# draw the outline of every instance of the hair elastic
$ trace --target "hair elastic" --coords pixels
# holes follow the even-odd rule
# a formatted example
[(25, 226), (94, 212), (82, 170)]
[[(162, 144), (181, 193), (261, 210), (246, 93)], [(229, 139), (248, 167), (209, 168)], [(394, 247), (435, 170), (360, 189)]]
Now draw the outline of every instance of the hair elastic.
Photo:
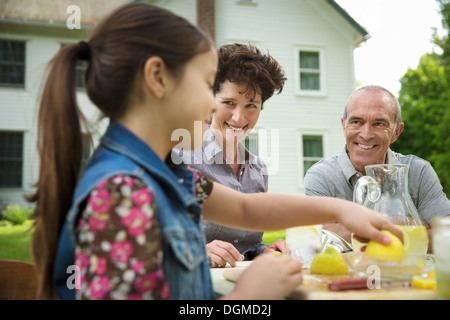
[(90, 48), (88, 43), (84, 41), (80, 41), (79, 44), (81, 47), (81, 49), (79, 53), (78, 58), (82, 60), (89, 61), (90, 59)]

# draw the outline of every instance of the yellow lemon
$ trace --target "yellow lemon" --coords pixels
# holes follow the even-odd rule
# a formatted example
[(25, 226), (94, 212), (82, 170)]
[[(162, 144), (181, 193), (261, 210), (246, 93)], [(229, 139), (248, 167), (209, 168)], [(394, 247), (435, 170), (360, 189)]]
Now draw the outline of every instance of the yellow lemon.
[(392, 239), (391, 243), (389, 245), (385, 245), (373, 240), (370, 240), (366, 247), (365, 254), (369, 256), (374, 256), (377, 260), (384, 261), (392, 260), (397, 261), (402, 261), (405, 257), (406, 252), (404, 247), (400, 239), (387, 230), (384, 230), (381, 232), (388, 236)]
[(340, 253), (334, 249), (330, 247), (328, 247), (325, 252), (317, 254), (312, 261), (311, 268), (310, 272), (316, 274), (348, 274), (349, 270)]
[(271, 254), (275, 256), (284, 256), (284, 254), (278, 251), (274, 251), (269, 254)]
[(412, 278), (412, 282), (415, 287), (429, 289), (436, 291), (436, 283), (435, 272), (433, 271), (425, 275), (414, 275)]
[(403, 234), (403, 245), (406, 252), (409, 250), (411, 241), (410, 238), (411, 238), (410, 233), (412, 233), (414, 229), (408, 226), (407, 226), (395, 225), (402, 230)]

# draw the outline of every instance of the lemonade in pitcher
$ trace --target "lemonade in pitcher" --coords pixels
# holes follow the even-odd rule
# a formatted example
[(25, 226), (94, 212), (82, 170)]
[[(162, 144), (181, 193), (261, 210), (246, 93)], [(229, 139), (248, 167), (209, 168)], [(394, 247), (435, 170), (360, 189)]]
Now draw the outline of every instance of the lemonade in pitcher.
[[(403, 243), (406, 254), (426, 254), (428, 247), (429, 242), (428, 237), (427, 231), (425, 226), (413, 226), (395, 225), (403, 231)], [(353, 233), (352, 235), (352, 243), (354, 252), (360, 252), (361, 248), (367, 244), (362, 243), (353, 238)]]
[[(408, 190), (408, 176), (409, 166), (398, 164), (396, 165), (371, 165), (365, 167), (367, 176), (361, 177), (357, 182), (354, 189), (353, 197), (353, 201), (366, 207), (379, 212), (403, 231), (403, 242), (406, 254), (425, 255), (428, 250), (428, 233), (410, 196)], [(359, 252), (361, 247), (365, 245), (352, 237), (353, 251)]]

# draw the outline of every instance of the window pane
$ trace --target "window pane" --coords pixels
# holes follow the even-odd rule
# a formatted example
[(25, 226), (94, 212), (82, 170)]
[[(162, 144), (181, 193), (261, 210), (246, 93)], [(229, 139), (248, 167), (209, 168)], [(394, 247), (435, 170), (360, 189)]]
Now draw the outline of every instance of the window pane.
[(25, 42), (15, 41), (10, 41), (0, 40), (0, 83), (6, 86), (10, 85), (15, 86), (23, 86), (25, 81), (24, 77), (25, 73)]
[(315, 52), (301, 51), (300, 54), (300, 68), (303, 69), (320, 69), (319, 60), (319, 53)]
[(305, 160), (304, 163), (304, 175), (306, 174), (307, 170), (311, 167), (317, 162), (319, 161), (317, 160), (318, 161), (314, 160)]
[(84, 86), (85, 72), (87, 68), (85, 63), (82, 61), (78, 61), (76, 67), (76, 88), (79, 89), (84, 89)]
[(300, 89), (303, 90), (320, 90), (320, 75), (316, 73), (311, 73), (301, 72), (300, 75)]
[(0, 187), (21, 187), (22, 185), (23, 150), (23, 132), (0, 132)]
[(258, 155), (258, 142), (257, 135), (255, 134), (250, 134), (245, 138), (244, 143), (245, 146), (252, 154), (257, 155)]
[(82, 150), (81, 167), (84, 168), (84, 167), (87, 163), (91, 155), (92, 151), (91, 140), (89, 135), (85, 134), (83, 134), (82, 137)]
[[(78, 61), (76, 65), (75, 74), (75, 85), (76, 89), (84, 89), (85, 87), (85, 71), (87, 70), (87, 66), (86, 62), (82, 61)], [(61, 48), (65, 46), (66, 44), (61, 44)]]
[(323, 157), (323, 155), (322, 136), (303, 135), (303, 156), (306, 157)]

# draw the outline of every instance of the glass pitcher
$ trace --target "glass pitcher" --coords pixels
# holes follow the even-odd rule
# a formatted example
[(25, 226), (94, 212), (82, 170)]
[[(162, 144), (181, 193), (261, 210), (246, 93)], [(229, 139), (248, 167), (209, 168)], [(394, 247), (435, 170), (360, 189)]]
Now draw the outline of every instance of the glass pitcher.
[[(408, 176), (409, 166), (400, 164), (396, 165), (390, 165), (384, 164), (366, 166), (366, 176), (361, 177), (357, 182), (354, 189), (353, 197), (353, 201), (364, 206), (381, 213), (387, 217), (390, 221), (402, 229), (405, 250), (407, 254), (426, 254), (428, 249), (428, 237), (426, 228), (420, 217), (418, 212), (412, 201), (408, 191)], [(354, 251), (358, 251), (363, 244), (353, 240)]]

